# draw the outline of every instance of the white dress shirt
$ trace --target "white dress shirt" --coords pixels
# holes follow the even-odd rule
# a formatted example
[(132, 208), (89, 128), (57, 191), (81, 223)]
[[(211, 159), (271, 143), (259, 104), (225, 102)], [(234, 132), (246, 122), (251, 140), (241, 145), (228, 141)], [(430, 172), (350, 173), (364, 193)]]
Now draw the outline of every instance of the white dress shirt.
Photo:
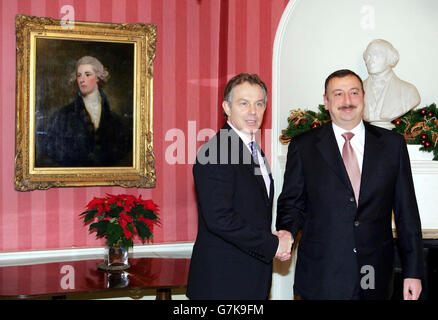
[(362, 172), (363, 157), (364, 153), (365, 137), (365, 127), (362, 120), (356, 127), (351, 130), (346, 130), (338, 126), (332, 122), (332, 125), (335, 136), (341, 156), (342, 156), (342, 152), (345, 140), (342, 134), (346, 132), (351, 132), (355, 135), (351, 138), (350, 143), (355, 153), (356, 157), (358, 161), (360, 172)]
[(102, 108), (101, 103), (101, 98), (100, 93), (97, 89), (95, 91), (91, 93), (84, 97), (83, 98), (84, 103), (86, 110), (87, 110), (96, 131), (99, 127), (100, 121)]
[[(270, 194), (270, 180), (268, 171), (266, 166), (265, 161), (260, 153), (256, 147), (256, 150), (257, 154), (259, 165), (260, 163), (260, 168), (265, 184), (268, 196), (269, 198)], [(248, 149), (251, 154), (251, 149), (249, 145), (252, 140), (245, 134), (238, 130), (228, 121), (227, 123), (229, 124), (232, 129), (236, 132)]]

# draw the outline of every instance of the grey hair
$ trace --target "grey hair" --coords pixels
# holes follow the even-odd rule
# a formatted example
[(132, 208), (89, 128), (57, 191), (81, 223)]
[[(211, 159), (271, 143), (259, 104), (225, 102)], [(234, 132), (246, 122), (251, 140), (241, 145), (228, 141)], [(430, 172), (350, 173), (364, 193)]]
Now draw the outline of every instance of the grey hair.
[[(225, 100), (231, 107), (232, 101), (232, 95), (234, 90), (234, 86), (225, 98)], [(264, 86), (260, 86), (263, 92), (264, 96), (264, 104), (266, 105), (268, 97), (267, 91), (265, 87)]]
[(369, 50), (372, 46), (377, 45), (382, 48), (385, 52), (386, 55), (389, 60), (391, 66), (393, 67), (398, 63), (399, 59), (399, 52), (395, 49), (391, 43), (385, 40), (381, 39), (375, 39), (369, 43), (366, 49), (363, 54), (363, 59), (366, 60), (366, 54), (367, 56)]
[(76, 82), (77, 75), (77, 71), (79, 67), (79, 66), (87, 64), (91, 65), (95, 73), (99, 80), (101, 80), (100, 86), (107, 82), (110, 77), (109, 72), (105, 69), (103, 65), (97, 58), (90, 56), (83, 56), (83, 57), (79, 59), (76, 63), (75, 67), (75, 71), (71, 74), (70, 81), (74, 83)]

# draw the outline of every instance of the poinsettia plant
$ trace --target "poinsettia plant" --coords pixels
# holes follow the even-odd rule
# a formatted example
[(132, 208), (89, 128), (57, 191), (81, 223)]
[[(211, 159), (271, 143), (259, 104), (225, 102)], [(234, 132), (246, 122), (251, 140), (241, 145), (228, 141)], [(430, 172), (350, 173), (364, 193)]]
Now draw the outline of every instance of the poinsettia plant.
[(97, 238), (106, 237), (106, 246), (122, 246), (126, 248), (133, 247), (134, 244), (133, 239), (135, 235), (139, 236), (143, 243), (147, 240), (153, 240), (153, 235), (154, 225), (160, 225), (160, 219), (158, 216), (158, 206), (151, 200), (143, 200), (140, 194), (138, 198), (132, 195), (123, 194), (119, 195), (114, 195), (108, 194), (102, 198), (94, 197), (86, 206), (87, 210), (79, 215), (83, 217), (85, 225), (92, 222), (89, 227), (89, 231), (97, 231)]

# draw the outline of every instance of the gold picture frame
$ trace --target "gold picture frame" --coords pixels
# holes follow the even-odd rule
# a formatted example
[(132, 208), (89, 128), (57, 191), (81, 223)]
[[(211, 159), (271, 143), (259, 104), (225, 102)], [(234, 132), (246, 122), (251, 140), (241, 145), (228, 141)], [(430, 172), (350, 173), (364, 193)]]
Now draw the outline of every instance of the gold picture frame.
[[(81, 22), (66, 22), (49, 18), (16, 15), (16, 136), (15, 159), (15, 190), (22, 191), (60, 187), (91, 186), (114, 186), (148, 188), (156, 187), (153, 146), (152, 114), (153, 92), (153, 63), (155, 58), (156, 24), (124, 24)], [(86, 111), (85, 94), (79, 86), (77, 60), (84, 56), (91, 56), (100, 61), (111, 77), (102, 90), (99, 82), (101, 107), (96, 124), (92, 125), (91, 118)], [(82, 113), (81, 121), (76, 118), (80, 109)], [(89, 127), (82, 127), (86, 119)], [(103, 113), (111, 118), (104, 118)]]

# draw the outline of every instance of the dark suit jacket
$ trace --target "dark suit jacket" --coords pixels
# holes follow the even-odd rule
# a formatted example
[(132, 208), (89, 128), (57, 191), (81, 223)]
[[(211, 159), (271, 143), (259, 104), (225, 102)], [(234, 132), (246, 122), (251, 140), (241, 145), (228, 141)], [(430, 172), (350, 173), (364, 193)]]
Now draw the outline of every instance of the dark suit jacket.
[(271, 232), (273, 189), (273, 180), (270, 174), (271, 183), (270, 196), (268, 197), (262, 175), (255, 174), (257, 168), (248, 149), (235, 131), (226, 123), (218, 134), (207, 142), (199, 151), (193, 171), (198, 203), (198, 232), (192, 255), (188, 279), (187, 296), (192, 299), (267, 299), (270, 291), (272, 272), (272, 261), (278, 246), (278, 239)]
[(37, 166), (44, 166), (39, 163), (39, 159), (46, 156), (53, 161), (47, 166), (85, 167), (89, 166), (93, 167), (98, 166), (127, 166), (132, 165), (132, 130), (126, 128), (116, 114), (111, 111), (108, 100), (102, 90), (100, 90), (102, 101), (102, 111), (98, 130), (95, 130), (90, 117), (85, 107), (81, 93), (78, 94), (73, 102), (54, 113), (47, 125), (46, 130), (39, 130), (39, 134), (37, 140)]
[(421, 227), (406, 144), (402, 136), (396, 133), (365, 123), (365, 144), (359, 202), (357, 207), (352, 187), (336, 142), (331, 122), (292, 139), (288, 151), (283, 189), (278, 200), (277, 220), (276, 225), (278, 230), (283, 229), (291, 231), (294, 237), (302, 229), (302, 236), (298, 250), (294, 289), (306, 299), (352, 299), (356, 288), (360, 287), (361, 278), (368, 287), (368, 280), (373, 277), (368, 266), (374, 269), (375, 289), (359, 290), (360, 298), (381, 299), (387, 298), (393, 273), (393, 258), (392, 211), (394, 214), (404, 278), (421, 278), (423, 274), (422, 245)]

